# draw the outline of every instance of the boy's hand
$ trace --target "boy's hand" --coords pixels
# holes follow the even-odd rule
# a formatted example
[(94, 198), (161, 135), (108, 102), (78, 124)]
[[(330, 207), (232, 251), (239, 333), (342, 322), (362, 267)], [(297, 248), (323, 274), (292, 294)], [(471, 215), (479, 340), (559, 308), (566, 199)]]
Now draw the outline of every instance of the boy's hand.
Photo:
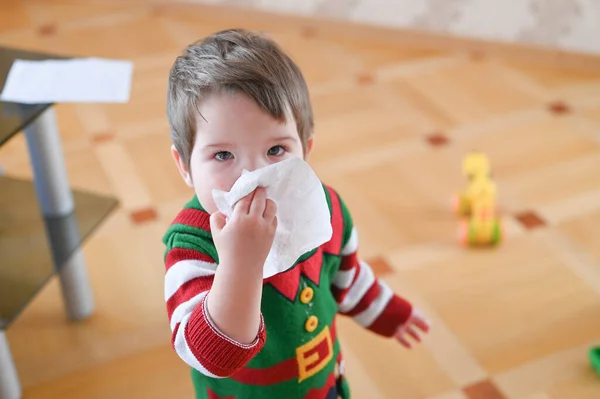
[(409, 319), (402, 325), (398, 328), (395, 334), (395, 337), (401, 344), (409, 349), (413, 347), (408, 339), (408, 335), (418, 342), (422, 342), (419, 333), (426, 333), (429, 331), (430, 325), (429, 323), (423, 315), (418, 309), (414, 309)]
[(212, 213), (210, 220), (214, 243), (220, 258), (220, 263), (235, 264), (251, 267), (258, 267), (262, 268), (274, 240), (277, 223), (275, 202), (266, 198), (266, 189), (259, 186), (255, 191), (238, 201), (234, 208), (233, 215), (226, 224), (226, 216), (219, 212)]

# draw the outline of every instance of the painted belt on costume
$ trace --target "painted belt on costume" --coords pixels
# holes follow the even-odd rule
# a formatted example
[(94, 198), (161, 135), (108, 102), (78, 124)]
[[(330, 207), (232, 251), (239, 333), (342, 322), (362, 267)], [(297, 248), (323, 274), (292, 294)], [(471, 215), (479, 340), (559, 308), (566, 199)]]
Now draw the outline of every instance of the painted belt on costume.
[(329, 328), (327, 325), (323, 330), (310, 341), (296, 349), (297, 357), (299, 383), (317, 373), (329, 364), (333, 357), (333, 343)]
[(331, 327), (325, 326), (322, 331), (311, 340), (296, 349), (296, 357), (287, 359), (275, 365), (265, 368), (256, 368), (246, 367), (231, 376), (232, 379), (244, 384), (263, 386), (272, 385), (293, 379), (298, 379), (298, 382), (304, 381), (317, 373), (327, 366), (334, 356), (334, 344), (336, 337), (336, 327), (334, 322)]

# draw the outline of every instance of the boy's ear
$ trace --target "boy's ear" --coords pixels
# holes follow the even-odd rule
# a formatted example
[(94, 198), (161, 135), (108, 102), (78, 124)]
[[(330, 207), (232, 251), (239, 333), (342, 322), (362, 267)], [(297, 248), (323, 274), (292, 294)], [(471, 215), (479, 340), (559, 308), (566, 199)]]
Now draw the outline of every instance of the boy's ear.
[(193, 183), (192, 179), (191, 174), (187, 166), (183, 161), (179, 153), (173, 144), (171, 147), (171, 154), (184, 181), (189, 187), (193, 188)]
[(307, 140), (307, 141), (305, 153), (305, 159), (307, 162), (312, 151), (314, 144), (314, 137), (312, 137)]

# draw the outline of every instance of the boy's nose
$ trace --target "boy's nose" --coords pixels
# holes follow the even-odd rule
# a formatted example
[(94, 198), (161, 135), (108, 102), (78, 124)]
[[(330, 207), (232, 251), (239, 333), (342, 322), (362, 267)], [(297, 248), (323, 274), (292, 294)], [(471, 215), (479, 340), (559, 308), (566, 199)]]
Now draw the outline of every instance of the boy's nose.
[(268, 161), (264, 159), (259, 159), (261, 160), (252, 160), (246, 163), (242, 169), (244, 169), (250, 172), (261, 168), (269, 165)]

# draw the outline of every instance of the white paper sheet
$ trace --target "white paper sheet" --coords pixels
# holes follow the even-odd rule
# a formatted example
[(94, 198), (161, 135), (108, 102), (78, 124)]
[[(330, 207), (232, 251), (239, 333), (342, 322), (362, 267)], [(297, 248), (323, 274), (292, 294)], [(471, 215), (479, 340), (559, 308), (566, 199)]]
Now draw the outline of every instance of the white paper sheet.
[(30, 104), (84, 102), (107, 103), (122, 103), (129, 102), (133, 64), (128, 61), (93, 58), (79, 58), (66, 60), (15, 60), (10, 70), (0, 98), (3, 101)]

